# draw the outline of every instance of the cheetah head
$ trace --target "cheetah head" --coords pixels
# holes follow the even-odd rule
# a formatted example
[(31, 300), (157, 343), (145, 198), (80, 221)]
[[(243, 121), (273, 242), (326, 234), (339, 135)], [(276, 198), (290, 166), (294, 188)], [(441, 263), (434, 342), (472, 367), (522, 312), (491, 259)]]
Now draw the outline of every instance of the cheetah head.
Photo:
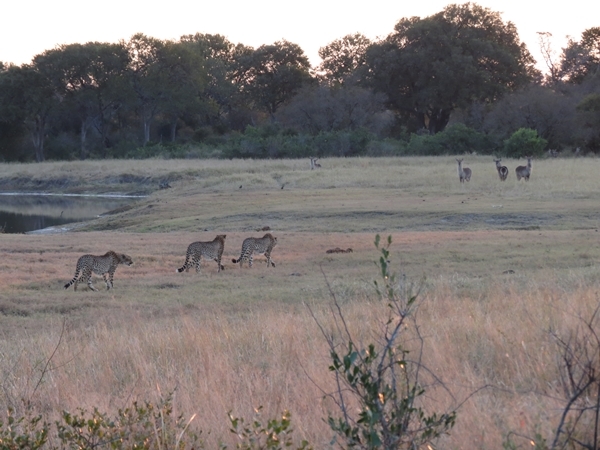
[(131, 257), (125, 254), (118, 254), (120, 264), (126, 264), (124, 265), (131, 266), (133, 263), (133, 261)]

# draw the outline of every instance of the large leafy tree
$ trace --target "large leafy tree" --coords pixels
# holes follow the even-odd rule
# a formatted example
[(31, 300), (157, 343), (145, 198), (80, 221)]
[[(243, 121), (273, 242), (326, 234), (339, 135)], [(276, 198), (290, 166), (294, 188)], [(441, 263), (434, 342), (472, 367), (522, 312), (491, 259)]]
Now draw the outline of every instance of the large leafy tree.
[(579, 139), (587, 149), (596, 153), (600, 152), (600, 77), (588, 77), (588, 80), (579, 87), (589, 91), (581, 100), (577, 105), (578, 131)]
[(45, 161), (45, 142), (48, 124), (51, 113), (58, 103), (53, 87), (49, 79), (42, 74), (35, 65), (24, 65), (22, 66), (9, 66), (0, 73), (0, 121), (18, 123), (24, 125), (28, 131), (33, 144), (36, 162)]
[(177, 120), (186, 112), (198, 107), (201, 93), (204, 89), (206, 77), (202, 58), (186, 43), (180, 42), (164, 41), (140, 34), (136, 34), (125, 44), (129, 53), (129, 76), (137, 101), (137, 110), (143, 124), (143, 144), (146, 145), (150, 139), (151, 124), (160, 113), (171, 123), (171, 140), (175, 139)]
[(335, 40), (329, 44), (319, 49), (318, 53), (322, 60), (318, 68), (322, 79), (331, 84), (343, 84), (353, 76), (366, 62), (366, 53), (372, 42), (366, 37), (358, 32), (354, 34), (347, 35), (340, 39)]
[(23, 132), (23, 124), (14, 115), (10, 113), (10, 104), (4, 103), (6, 100), (7, 80), (6, 76), (9, 66), (0, 60), (0, 154), (3, 160), (16, 160), (21, 156), (19, 151), (17, 143)]
[(123, 43), (127, 49), (129, 54), (128, 75), (137, 100), (136, 108), (142, 123), (143, 133), (143, 146), (150, 141), (150, 132), (152, 123), (157, 113), (164, 94), (164, 88), (167, 82), (167, 76), (161, 69), (159, 55), (165, 44), (162, 40), (157, 39), (138, 33), (131, 37), (129, 41)]
[(222, 35), (196, 33), (192, 35), (185, 35), (180, 38), (180, 42), (188, 46), (201, 58), (206, 74), (206, 85), (202, 94), (201, 123), (216, 126), (224, 125), (231, 117), (233, 111), (241, 106), (240, 90), (234, 80), (237, 56), (253, 51), (241, 44), (235, 45)]
[(124, 76), (128, 60), (127, 52), (121, 44), (113, 44), (94, 42), (83, 44), (63, 45), (34, 57), (34, 64), (51, 82), (56, 96), (60, 99), (64, 109), (71, 112), (78, 118), (80, 130), (80, 159), (87, 158), (86, 138), (91, 126), (99, 132), (104, 148), (110, 145), (107, 130), (107, 121), (119, 107), (124, 97)]
[(160, 107), (162, 113), (170, 124), (171, 134), (171, 141), (175, 141), (177, 125), (183, 116), (192, 116), (204, 110), (203, 92), (206, 85), (206, 72), (203, 58), (189, 46), (180, 42), (167, 41), (159, 54), (159, 64), (166, 77), (166, 85), (163, 92)]
[(233, 79), (247, 99), (256, 108), (265, 112), (274, 120), (274, 114), (281, 105), (293, 97), (301, 87), (312, 80), (310, 73), (310, 64), (302, 49), (296, 44), (283, 40), (270, 45), (264, 45), (254, 50), (246, 48), (236, 55), (236, 69)]
[(580, 83), (589, 76), (593, 75), (600, 76), (600, 27), (593, 27), (584, 31), (580, 41), (569, 40), (567, 47), (563, 49), (560, 71), (562, 78), (573, 83)]
[(441, 12), (423, 19), (417, 17), (401, 19), (396, 25), (394, 32), (385, 39), (371, 46), (367, 52), (366, 58), (368, 70), (365, 81), (376, 90), (387, 94), (390, 108), (401, 115), (411, 117), (415, 122), (415, 128), (428, 129), (430, 133), (437, 133), (445, 128), (453, 111), (458, 108), (466, 107), (474, 101), (492, 102), (509, 90), (513, 90), (529, 82), (535, 73), (534, 61), (524, 44), (520, 42), (515, 26), (510, 22), (504, 24), (499, 13), (471, 3), (459, 5), (449, 5)]

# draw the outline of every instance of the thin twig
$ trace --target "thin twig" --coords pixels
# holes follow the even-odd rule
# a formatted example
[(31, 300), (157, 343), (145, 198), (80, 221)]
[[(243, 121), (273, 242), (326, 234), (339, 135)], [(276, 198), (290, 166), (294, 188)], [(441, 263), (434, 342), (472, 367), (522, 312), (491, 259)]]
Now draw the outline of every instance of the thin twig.
[(32, 396), (34, 395), (41, 383), (45, 375), (52, 360), (61, 344), (65, 331), (67, 318), (66, 320), (66, 316), (63, 320), (61, 332), (57, 343), (53, 351), (48, 359), (47, 359), (41, 374), (38, 381), (30, 395), (28, 401), (30, 401)]

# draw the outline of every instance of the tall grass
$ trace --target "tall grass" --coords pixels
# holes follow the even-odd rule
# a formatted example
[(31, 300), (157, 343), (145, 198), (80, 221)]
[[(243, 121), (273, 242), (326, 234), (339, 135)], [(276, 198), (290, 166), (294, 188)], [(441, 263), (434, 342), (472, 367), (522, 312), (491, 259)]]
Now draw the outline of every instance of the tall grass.
[[(298, 439), (305, 438), (318, 448), (329, 442), (332, 434), (322, 419), (335, 407), (322, 396), (333, 389), (326, 344), (309, 312), (302, 307), (291, 311), (276, 307), (265, 310), (205, 313), (183, 309), (177, 314), (151, 320), (133, 315), (107, 317), (91, 326), (78, 326), (67, 319), (66, 331), (57, 349), (62, 324), (56, 322), (46, 334), (24, 334), (18, 341), (4, 335), (0, 344), (2, 359), (2, 406), (20, 407), (20, 399), (29, 400), (36, 410), (52, 418), (60, 411), (84, 407), (110, 411), (127, 406), (134, 400), (155, 400), (159, 394), (174, 390), (176, 411), (189, 417), (198, 414), (192, 427), (203, 430), (210, 449), (221, 439), (228, 439), (227, 411), (250, 418), (255, 408), (262, 405), (267, 418), (289, 408)], [(499, 448), (510, 431), (532, 436), (537, 431), (549, 436), (556, 426), (562, 408), (556, 349), (549, 337), (549, 330), (563, 331), (576, 326), (579, 316), (586, 317), (598, 303), (597, 286), (580, 279), (577, 287), (569, 290), (550, 280), (528, 280), (524, 285), (503, 279), (489, 283), (486, 299), (456, 295), (457, 283), (444, 278), (422, 293), (422, 304), (417, 316), (426, 343), (424, 364), (440, 377), (451, 394), (441, 389), (427, 390), (431, 410), (458, 406), (458, 419), (452, 434), (445, 438), (445, 448)], [(357, 298), (343, 305), (346, 321), (360, 341), (371, 342), (387, 307), (373, 298)], [(316, 307), (317, 318), (331, 333), (335, 329), (327, 307)], [(56, 349), (44, 373), (45, 364)]]

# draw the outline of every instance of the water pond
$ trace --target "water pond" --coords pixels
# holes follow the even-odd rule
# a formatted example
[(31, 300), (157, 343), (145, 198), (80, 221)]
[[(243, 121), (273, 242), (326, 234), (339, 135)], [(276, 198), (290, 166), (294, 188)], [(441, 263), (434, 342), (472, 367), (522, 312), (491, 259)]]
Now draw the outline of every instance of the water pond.
[(136, 196), (114, 195), (91, 195), (69, 194), (65, 195), (45, 194), (0, 193), (0, 228), (6, 233), (24, 233), (54, 227), (59, 227), (72, 223), (85, 221), (95, 218), (104, 213), (130, 204), (142, 197)]

